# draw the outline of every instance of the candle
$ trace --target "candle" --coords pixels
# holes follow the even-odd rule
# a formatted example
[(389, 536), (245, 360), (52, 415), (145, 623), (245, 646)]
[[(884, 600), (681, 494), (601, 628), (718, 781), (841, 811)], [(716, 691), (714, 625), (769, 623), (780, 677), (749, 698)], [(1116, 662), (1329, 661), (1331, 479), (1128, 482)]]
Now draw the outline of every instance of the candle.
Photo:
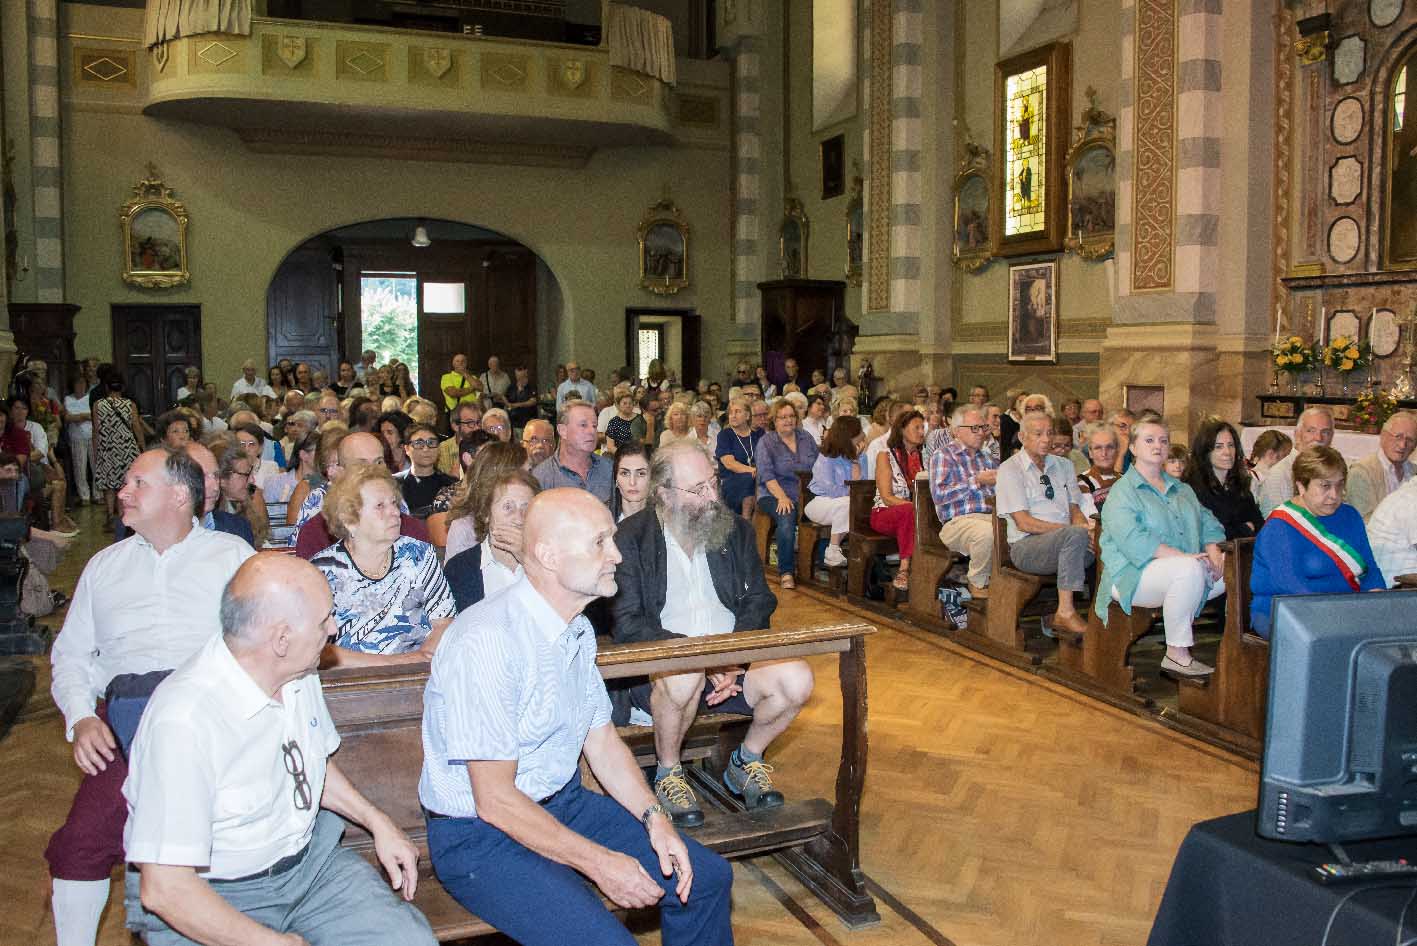
[(1324, 344), (1327, 338), (1325, 338), (1327, 329), (1326, 318), (1326, 307), (1321, 306), (1318, 327), (1317, 325), (1315, 335), (1320, 345)]
[(1276, 308), (1275, 334), (1274, 341), (1274, 345), (1277, 349), (1281, 339), (1282, 315), (1282, 305), (1277, 303)]

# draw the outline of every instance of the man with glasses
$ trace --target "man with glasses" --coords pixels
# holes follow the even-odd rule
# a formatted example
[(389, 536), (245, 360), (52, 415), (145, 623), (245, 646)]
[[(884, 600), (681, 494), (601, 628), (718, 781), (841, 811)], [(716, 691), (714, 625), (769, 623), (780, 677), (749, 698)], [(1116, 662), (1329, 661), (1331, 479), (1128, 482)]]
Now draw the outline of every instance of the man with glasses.
[[(334, 544), (335, 540), (321, 509), (330, 484), (326, 483), (311, 489), (298, 514), (294, 539), (294, 546), (297, 556), (307, 561), (323, 550)], [(341, 440), (337, 450), (338, 465), (332, 470), (331, 482), (337, 480), (348, 470), (357, 466), (384, 462), (383, 443), (376, 435), (365, 432), (352, 432)], [(405, 503), (401, 510), (401, 523), (400, 534), (426, 542), (430, 540), (424, 522), (408, 514), (408, 507)]]
[[(615, 538), (622, 559), (615, 573), (619, 591), (612, 602), (612, 637), (618, 643), (721, 634), (768, 627), (777, 602), (766, 583), (752, 525), (720, 502), (715, 461), (696, 443), (680, 440), (656, 451), (650, 468), (650, 505), (621, 522)], [(789, 660), (758, 666), (725, 666), (709, 672), (667, 673), (630, 689), (630, 704), (653, 717), (656, 754), (655, 793), (678, 827), (703, 825), (704, 815), (684, 775), (680, 755), (683, 739), (699, 712), (731, 712), (754, 717), (743, 743), (732, 755), (724, 775), (725, 784), (751, 808), (769, 808), (783, 805), (783, 795), (774, 789), (763, 756), (771, 742), (786, 730), (812, 693), (814, 675), (804, 660)]]
[(1411, 478), (1416, 468), (1410, 459), (1417, 445), (1417, 414), (1407, 411), (1399, 411), (1390, 416), (1383, 426), (1380, 434), (1378, 451), (1349, 465), (1346, 488), (1346, 501), (1360, 512), (1365, 521), (1370, 519), (1377, 507), (1388, 494), (1395, 491)]
[(482, 416), (481, 429), (496, 439), (502, 442), (509, 442), (511, 438), (512, 428), (510, 419), (506, 411), (500, 408), (492, 408)]
[(1332, 412), (1328, 407), (1320, 405), (1307, 408), (1301, 413), (1294, 429), (1293, 448), (1283, 459), (1274, 464), (1261, 482), (1256, 498), (1262, 514), (1267, 516), (1294, 496), (1293, 467), (1297, 456), (1305, 449), (1311, 446), (1330, 446), (1335, 432), (1335, 424)]
[(445, 475), (456, 477), (461, 476), (461, 470), (458, 446), (459, 442), (481, 428), (482, 408), (474, 402), (465, 402), (458, 405), (450, 412), (449, 419), (451, 430), (451, 437), (438, 448), (437, 469)]
[[(220, 600), (220, 634), (210, 636), (193, 657), (155, 689), (133, 741), (129, 776), (123, 790), (131, 813), (124, 838), (127, 860), (138, 868), (126, 876), (129, 925), (151, 946), (241, 943), (433, 944), (435, 940), (424, 915), (410, 903), (417, 887), (417, 849), (392, 821), (357, 790), (330, 757), (340, 744), (316, 671), (325, 640), (334, 630), (331, 593), (323, 577), (310, 565), (283, 557), (257, 557), (235, 573)], [(340, 846), (344, 817), (371, 832), (375, 856), (391, 880), (352, 849)]]
[(1051, 622), (1054, 628), (1074, 633), (1085, 633), (1086, 621), (1075, 609), (1074, 597), (1086, 590), (1085, 569), (1093, 563), (1091, 522), (1081, 513), (1080, 492), (1072, 463), (1049, 453), (1053, 427), (1051, 418), (1040, 412), (1025, 413), (1019, 430), (1023, 448), (998, 466), (996, 512), (1006, 520), (1010, 559), (1016, 568), (1035, 575), (1056, 574), (1058, 606)]
[(770, 407), (766, 401), (759, 398), (752, 400), (750, 408), (750, 430), (766, 432), (769, 428)]
[(341, 422), (347, 420), (343, 417), (339, 398), (332, 393), (327, 393), (322, 395), (318, 404), (317, 412), (318, 424), (322, 428), (327, 424), (333, 422)]
[(200, 527), (207, 491), (204, 470), (185, 453), (156, 449), (141, 454), (130, 467), (118, 497), (124, 522), (134, 534), (93, 555), (82, 573), (52, 653), (52, 697), (64, 719), (75, 762), (84, 775), (64, 825), (52, 836), (45, 854), (52, 875), (56, 941), (60, 946), (93, 945), (107, 900), (112, 868), (123, 860), (122, 831), (128, 813), (121, 791), (127, 768), (109, 724), (104, 694), (115, 676), (175, 669), (220, 632), (219, 605), (222, 589), (243, 562), (256, 553), (247, 542)]
[(526, 424), (522, 431), (521, 443), (528, 453), (527, 469), (531, 470), (551, 456), (556, 448), (555, 430), (548, 421), (541, 419), (533, 419)]
[(938, 537), (947, 548), (970, 559), (967, 580), (971, 596), (987, 599), (994, 543), (991, 506), (998, 478), (998, 463), (983, 446), (991, 430), (980, 407), (967, 405), (955, 410), (950, 420), (951, 437), (928, 458), (928, 470), (931, 496), (942, 526)]
[[(199, 521), (203, 528), (235, 536), (254, 548), (255, 542), (252, 527), (245, 517), (215, 508), (221, 497), (221, 468), (213, 452), (201, 443), (189, 442), (183, 448), (185, 453), (201, 468), (204, 479), (204, 509)], [(229, 470), (228, 475), (248, 482), (252, 471), (252, 464), (249, 458), (234, 450), (228, 450), (224, 459)]]
[(407, 429), (403, 448), (410, 461), (410, 466), (395, 475), (404, 501), (413, 516), (425, 520), (432, 512), (433, 501), (441, 490), (458, 481), (436, 468), (439, 445), (437, 434), (432, 428), (424, 425), (414, 424)]

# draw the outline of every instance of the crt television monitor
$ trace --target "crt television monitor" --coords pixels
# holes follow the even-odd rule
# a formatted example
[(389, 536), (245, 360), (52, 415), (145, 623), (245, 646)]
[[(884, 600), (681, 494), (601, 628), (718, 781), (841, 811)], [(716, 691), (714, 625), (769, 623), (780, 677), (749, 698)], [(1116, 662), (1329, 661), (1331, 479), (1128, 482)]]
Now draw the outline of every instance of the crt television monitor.
[(1417, 834), (1417, 591), (1279, 597), (1274, 600), (1268, 703), (1257, 829), (1260, 836), (1280, 840), (1333, 843)]

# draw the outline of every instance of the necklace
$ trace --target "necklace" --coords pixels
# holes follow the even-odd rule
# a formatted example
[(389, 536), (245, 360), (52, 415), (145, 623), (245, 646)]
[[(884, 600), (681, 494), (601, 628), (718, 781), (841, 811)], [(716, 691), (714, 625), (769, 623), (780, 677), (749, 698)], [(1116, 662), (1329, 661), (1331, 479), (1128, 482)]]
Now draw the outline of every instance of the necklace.
[(740, 445), (744, 450), (747, 457), (746, 465), (751, 466), (755, 466), (754, 459), (754, 444), (751, 434), (751, 430), (746, 442), (743, 437), (733, 430), (734, 435)]

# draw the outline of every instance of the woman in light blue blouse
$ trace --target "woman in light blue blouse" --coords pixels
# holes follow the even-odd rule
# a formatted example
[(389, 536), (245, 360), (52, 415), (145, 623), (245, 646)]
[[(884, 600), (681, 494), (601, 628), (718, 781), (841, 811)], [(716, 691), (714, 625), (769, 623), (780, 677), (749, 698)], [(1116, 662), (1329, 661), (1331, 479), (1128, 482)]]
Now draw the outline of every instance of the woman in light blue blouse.
[(1112, 486), (1102, 511), (1100, 549), (1103, 569), (1095, 600), (1095, 611), (1105, 624), (1110, 601), (1116, 601), (1128, 615), (1134, 606), (1161, 607), (1168, 649), (1161, 666), (1164, 674), (1204, 677), (1214, 669), (1190, 656), (1193, 642), (1192, 622), (1206, 602), (1224, 593), (1223, 572), (1224, 556), (1217, 544), (1224, 540), (1224, 530), (1213, 514), (1200, 503), (1190, 486), (1163, 471), (1170, 447), (1168, 428), (1157, 422), (1144, 422), (1133, 428), (1129, 447), (1133, 461), (1128, 471)]
[(807, 502), (803, 510), (805, 516), (814, 523), (831, 526), (830, 541), (822, 559), (829, 568), (846, 564), (846, 557), (841, 548), (841, 543), (849, 531), (849, 480), (862, 479), (860, 453), (864, 441), (859, 418), (851, 416), (842, 418), (825, 432), (809, 486), (813, 498)]
[(809, 434), (799, 429), (796, 407), (784, 398), (773, 402), (771, 413), (773, 428), (761, 438), (756, 449), (757, 471), (757, 500), (759, 511), (772, 517), (776, 525), (777, 562), (782, 588), (795, 589), (795, 552), (800, 485), (797, 473), (812, 469), (820, 452)]

